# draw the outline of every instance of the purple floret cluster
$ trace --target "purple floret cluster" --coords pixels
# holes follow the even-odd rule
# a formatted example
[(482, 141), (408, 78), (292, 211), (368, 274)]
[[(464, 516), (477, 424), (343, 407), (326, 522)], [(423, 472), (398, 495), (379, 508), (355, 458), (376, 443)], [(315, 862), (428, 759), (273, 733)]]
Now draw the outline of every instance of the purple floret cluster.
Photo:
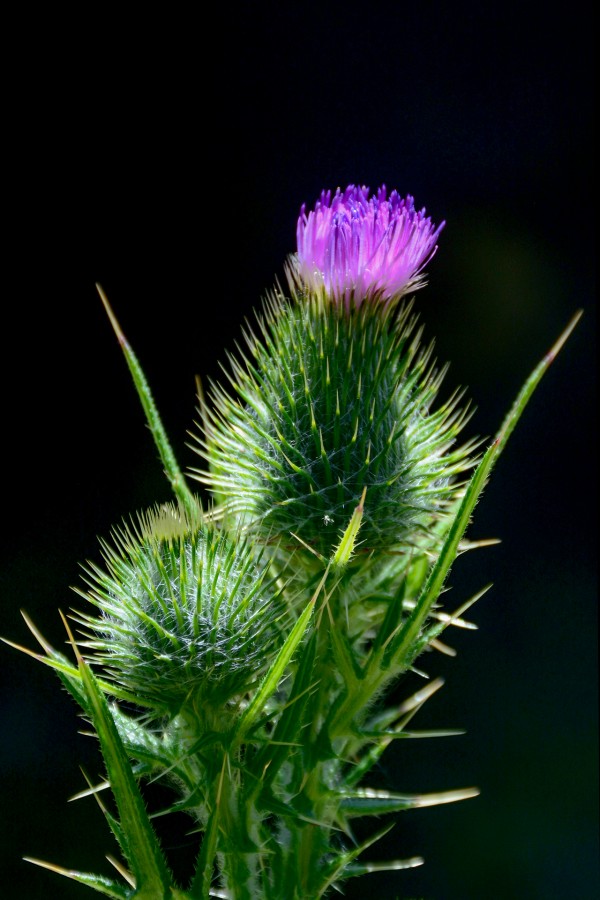
[(436, 227), (425, 213), (425, 209), (416, 210), (412, 196), (401, 197), (395, 189), (388, 195), (384, 184), (369, 198), (369, 188), (350, 185), (343, 192), (338, 188), (333, 196), (331, 191), (323, 191), (313, 210), (307, 212), (303, 204), (297, 226), (297, 259), (296, 276), (304, 287), (312, 291), (323, 291), (336, 302), (344, 302), (349, 309), (371, 296), (385, 301), (402, 295), (423, 285), (423, 269), (437, 250), (437, 239), (445, 223)]

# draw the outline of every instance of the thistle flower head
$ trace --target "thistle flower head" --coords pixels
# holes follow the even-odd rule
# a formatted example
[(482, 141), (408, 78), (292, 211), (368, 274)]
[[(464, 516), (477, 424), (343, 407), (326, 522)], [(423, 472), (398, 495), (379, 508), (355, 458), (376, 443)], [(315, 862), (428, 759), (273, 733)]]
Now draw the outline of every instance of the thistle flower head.
[(296, 547), (299, 539), (323, 558), (330, 558), (366, 488), (367, 492), (360, 533), (362, 553), (398, 553), (438, 544), (437, 526), (463, 490), (456, 477), (472, 465), (473, 442), (455, 445), (468, 413), (459, 409), (460, 393), (439, 405), (437, 399), (444, 372), (435, 369), (431, 348), (422, 347), (410, 303), (400, 314), (389, 304), (364, 302), (350, 317), (340, 303), (322, 303), (314, 294), (296, 295), (291, 303), (275, 296), (260, 323), (263, 341), (248, 334), (250, 356), (245, 365), (231, 357), (233, 396), (215, 384), (211, 389), (212, 406), (204, 406), (205, 437), (198, 438), (199, 452), (209, 466), (191, 473), (209, 488), (233, 519), (257, 539)]
[(331, 191), (323, 191), (313, 210), (309, 212), (302, 205), (297, 227), (297, 255), (291, 277), (310, 291), (325, 290), (326, 294), (337, 302), (344, 302), (347, 308), (359, 304), (370, 295), (385, 300), (400, 296), (423, 285), (422, 271), (437, 249), (436, 242), (445, 222), (436, 227), (425, 213), (425, 209), (416, 210), (412, 195), (402, 199), (395, 189), (388, 197), (385, 185), (378, 188), (376, 195), (369, 197), (369, 187), (349, 185), (343, 192), (338, 188), (332, 198)]
[(261, 673), (280, 644), (282, 609), (277, 590), (247, 543), (225, 534), (214, 526), (191, 520), (187, 514), (169, 504), (141, 515), (133, 528), (114, 530), (112, 544), (103, 543), (105, 569), (89, 564), (87, 571), (89, 592), (77, 591), (98, 608), (99, 617), (83, 613), (79, 620), (88, 630), (87, 646), (96, 652), (89, 660), (103, 666), (107, 676), (163, 715), (174, 715), (186, 708), (196, 711), (207, 706), (218, 706), (245, 692)]

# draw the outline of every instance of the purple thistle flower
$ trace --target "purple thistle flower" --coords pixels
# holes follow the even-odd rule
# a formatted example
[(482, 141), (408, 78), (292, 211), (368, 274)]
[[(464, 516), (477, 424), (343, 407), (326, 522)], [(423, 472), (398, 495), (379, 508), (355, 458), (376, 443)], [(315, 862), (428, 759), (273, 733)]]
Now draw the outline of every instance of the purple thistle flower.
[(323, 290), (337, 302), (344, 301), (347, 307), (358, 305), (370, 295), (385, 300), (400, 296), (423, 285), (422, 270), (437, 250), (436, 242), (445, 222), (436, 227), (423, 209), (416, 211), (412, 195), (402, 199), (394, 189), (389, 197), (383, 184), (370, 199), (368, 187), (349, 185), (343, 193), (338, 188), (332, 199), (330, 191), (323, 191), (313, 210), (307, 214), (305, 204), (301, 208), (297, 229), (298, 248), (293, 277), (305, 288), (316, 291)]

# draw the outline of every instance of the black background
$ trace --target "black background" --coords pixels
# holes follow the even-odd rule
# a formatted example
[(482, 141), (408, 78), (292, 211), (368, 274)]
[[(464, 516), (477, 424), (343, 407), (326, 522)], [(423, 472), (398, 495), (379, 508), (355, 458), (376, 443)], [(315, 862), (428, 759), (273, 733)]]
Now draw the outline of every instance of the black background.
[[(592, 5), (462, 3), (281, 4), (259, 3), (109, 16), (98, 7), (79, 15), (9, 22), (6, 40), (15, 62), (4, 86), (4, 296), (2, 378), (4, 508), (0, 575), (3, 637), (35, 647), (18, 611), (24, 609), (53, 644), (65, 642), (58, 611), (75, 605), (80, 562), (98, 558), (97, 538), (133, 511), (170, 497), (122, 355), (93, 286), (100, 281), (145, 370), (182, 467), (197, 461), (186, 443), (195, 414), (195, 376), (217, 377), (219, 362), (295, 247), (295, 224), (301, 202), (312, 206), (322, 188), (358, 183), (410, 192), (435, 220), (448, 222), (417, 305), (440, 362), (451, 362), (445, 386), (467, 385), (476, 409), (469, 432), (491, 437), (523, 381), (579, 307), (585, 315), (531, 401), (475, 513), (471, 538), (500, 537), (501, 545), (461, 557), (450, 579), (454, 606), (490, 581), (495, 585), (471, 613), (480, 630), (452, 635), (458, 658), (428, 657), (425, 668), (447, 682), (414, 723), (422, 727), (465, 727), (467, 735), (428, 742), (404, 742), (389, 752), (376, 776), (379, 784), (414, 793), (477, 785), (482, 795), (465, 803), (406, 813), (370, 859), (424, 855), (424, 867), (391, 875), (372, 875), (347, 888), (346, 896), (438, 900), (586, 898), (597, 895), (597, 701), (595, 348)], [(85, 785), (79, 764), (95, 779), (102, 770), (93, 739), (82, 736), (75, 706), (48, 669), (8, 647), (0, 648), (2, 885), (19, 898), (85, 897), (90, 891), (21, 861), (26, 855), (89, 871), (112, 871), (104, 856), (118, 851), (93, 800), (65, 801)], [(193, 846), (180, 828), (162, 834), (178, 872), (188, 872)]]

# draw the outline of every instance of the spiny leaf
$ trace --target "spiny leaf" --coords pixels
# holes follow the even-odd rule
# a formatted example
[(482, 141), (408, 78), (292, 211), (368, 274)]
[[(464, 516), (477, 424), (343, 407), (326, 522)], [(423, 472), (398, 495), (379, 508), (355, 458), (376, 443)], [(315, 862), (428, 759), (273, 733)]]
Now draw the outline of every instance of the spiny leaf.
[(289, 755), (289, 747), (285, 745), (300, 733), (300, 725), (309, 694), (316, 649), (316, 633), (313, 633), (304, 647), (287, 703), (280, 716), (271, 739), (261, 749), (252, 765), (252, 769), (259, 779), (257, 787), (262, 790), (272, 783), (278, 772), (281, 765)]
[(527, 379), (503, 422), (493, 442), (484, 455), (471, 478), (438, 558), (430, 573), (422, 593), (409, 617), (389, 649), (388, 658), (410, 662), (410, 650), (433, 603), (440, 594), (451, 567), (458, 554), (460, 544), (470, 520), (471, 514), (508, 439), (540, 381), (582, 315), (581, 310), (573, 318), (563, 333)]
[(308, 628), (317, 598), (328, 574), (327, 570), (317, 590), (298, 619), (261, 683), (255, 695), (239, 721), (236, 730), (235, 738), (237, 743), (241, 743), (246, 734), (260, 715), (267, 700), (277, 688), (286, 669)]
[[(384, 710), (370, 719), (366, 726), (371, 729), (391, 727), (395, 721), (394, 733), (400, 734), (417, 712), (432, 695), (444, 685), (443, 679), (438, 678), (419, 691), (414, 694), (400, 706)], [(394, 738), (389, 736), (381, 737), (373, 743), (358, 762), (347, 774), (345, 778), (346, 787), (356, 786), (362, 779), (377, 763), (386, 749)], [(363, 745), (367, 742), (363, 740)]]
[[(46, 641), (25, 612), (21, 610), (22, 615), (28, 627), (46, 652), (46, 656), (34, 652), (29, 649), (4, 638), (0, 638), (1, 641), (40, 662), (55, 670), (64, 685), (86, 713), (87, 697), (81, 683), (81, 677), (79, 669), (70, 662), (67, 657), (55, 649)], [(115, 697), (131, 704), (148, 706), (153, 709), (151, 704), (141, 701), (137, 696), (118, 687), (110, 682), (100, 679), (95, 679), (104, 693)]]
[(201, 900), (208, 900), (213, 877), (214, 862), (217, 851), (218, 828), (221, 809), (220, 799), (227, 759), (224, 754), (213, 806), (202, 842), (201, 848), (192, 884), (190, 889), (193, 897), (201, 898)]
[(89, 873), (84, 873), (65, 868), (30, 857), (24, 857), (25, 861), (49, 870), (78, 882), (93, 889), (102, 894), (115, 900), (130, 900), (132, 895), (130, 889), (105, 877)]
[(355, 551), (356, 543), (363, 517), (365, 500), (368, 488), (364, 487), (359, 503), (355, 508), (349, 523), (343, 534), (339, 544), (333, 556), (332, 561), (334, 569), (340, 570), (345, 568), (350, 561)]
[(418, 856), (402, 860), (366, 863), (352, 863), (345, 868), (344, 873), (346, 878), (358, 876), (371, 873), (402, 870), (417, 867), (424, 864), (424, 859)]
[(101, 286), (95, 284), (119, 343), (124, 354), (146, 417), (148, 425), (152, 434), (167, 476), (176, 495), (191, 515), (197, 515), (199, 507), (198, 498), (194, 496), (187, 486), (183, 475), (178, 465), (157, 409), (146, 378), (136, 356), (124, 335)]
[[(127, 843), (120, 824), (116, 818), (111, 814), (98, 795), (99, 787), (93, 788), (90, 781), (84, 771), (83, 773), (90, 789), (86, 792), (82, 792), (75, 797), (69, 798), (72, 800), (90, 793), (93, 795), (111, 830), (122, 852), (126, 855), (127, 851)], [(110, 862), (123, 874), (119, 865), (111, 857)], [(126, 880), (130, 881), (131, 876), (124, 876)], [(111, 787), (107, 782), (105, 787)], [(135, 880), (133, 885), (135, 888)]]
[(150, 899), (164, 896), (171, 885), (171, 877), (156, 836), (151, 824), (139, 789), (131, 770), (131, 766), (105, 698), (93, 674), (73, 643), (78, 660), (80, 676), (88, 698), (91, 718), (99, 738), (107, 773), (119, 812), (120, 826), (128, 848), (127, 860), (133, 872), (137, 885), (136, 897)]
[(407, 810), (440, 805), (473, 798), (479, 795), (479, 791), (476, 787), (426, 794), (409, 794), (405, 795), (376, 790), (364, 789), (343, 796), (340, 802), (340, 810), (345, 817), (357, 817), (369, 815), (382, 815)]
[(316, 896), (320, 898), (326, 893), (327, 889), (335, 883), (339, 879), (344, 877), (346, 867), (354, 861), (363, 851), (377, 842), (390, 832), (394, 826), (393, 822), (356, 847), (338, 856), (330, 866), (326, 878), (322, 883)]

